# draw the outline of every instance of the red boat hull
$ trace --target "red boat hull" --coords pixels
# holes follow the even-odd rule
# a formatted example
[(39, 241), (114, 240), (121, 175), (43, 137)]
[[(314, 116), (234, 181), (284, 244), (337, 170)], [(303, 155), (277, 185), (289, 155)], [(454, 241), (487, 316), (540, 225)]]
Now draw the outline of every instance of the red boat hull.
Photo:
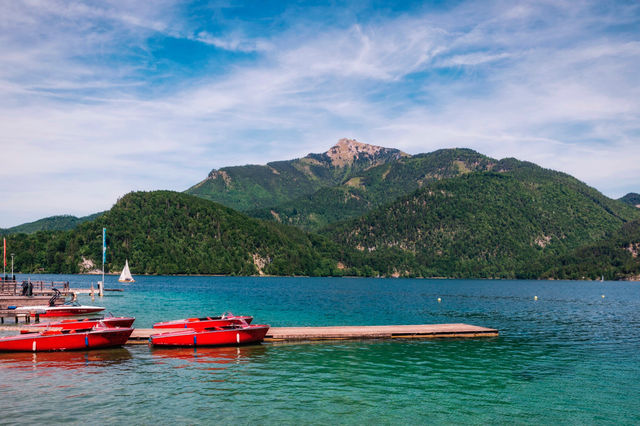
[(55, 331), (45, 330), (39, 333), (19, 334), (21, 335), (0, 338), (0, 351), (18, 351), (22, 352), (27, 351), (31, 352), (48, 351), (83, 350), (95, 348), (104, 348), (121, 346), (126, 343), (134, 328), (96, 328), (91, 330), (78, 332), (75, 330)]
[(239, 324), (250, 324), (253, 319), (253, 316), (227, 316), (225, 317), (217, 316), (212, 317), (198, 318), (190, 318), (164, 322), (155, 323), (152, 328), (187, 328), (199, 330), (202, 330), (206, 328), (229, 326)]
[(46, 306), (22, 306), (15, 309), (16, 312), (29, 312), (34, 317), (37, 313), (41, 317), (56, 317), (73, 316), (89, 314), (102, 311), (106, 308), (102, 307), (85, 305), (72, 305)]
[(108, 317), (110, 318), (96, 319), (87, 318), (77, 319), (70, 319), (33, 325), (30, 327), (53, 327), (65, 329), (85, 329), (94, 327), (100, 323), (109, 328), (118, 327), (127, 328), (131, 327), (136, 318), (133, 317)]
[(269, 328), (269, 325), (249, 325), (236, 327), (232, 326), (228, 327), (217, 327), (212, 330), (202, 330), (188, 329), (184, 331), (172, 332), (156, 334), (150, 336), (150, 344), (158, 346), (187, 346), (191, 347), (200, 346), (231, 346), (262, 342)]
[[(105, 309), (103, 308), (90, 308), (70, 307), (72, 308), (56, 309), (49, 309), (44, 312), (39, 314), (40, 317), (58, 317), (71, 316), (84, 315), (99, 312)], [(36, 312), (32, 312), (30, 316), (35, 316)]]

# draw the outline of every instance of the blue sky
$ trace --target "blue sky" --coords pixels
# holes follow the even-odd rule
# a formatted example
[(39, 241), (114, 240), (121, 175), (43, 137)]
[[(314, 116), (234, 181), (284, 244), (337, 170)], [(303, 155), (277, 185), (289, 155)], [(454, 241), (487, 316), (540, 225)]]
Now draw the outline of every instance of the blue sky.
[(514, 157), (571, 174), (613, 198), (640, 190), (640, 4), (636, 1), (472, 1), (394, 2), (180, 1), (112, 1), (0, 0), (0, 199), (0, 227), (7, 227), (57, 214), (85, 215), (110, 208), (117, 198), (133, 190), (183, 190), (203, 179), (212, 168), (290, 159), (326, 150), (343, 136), (416, 154), (451, 147), (468, 147), (497, 158)]

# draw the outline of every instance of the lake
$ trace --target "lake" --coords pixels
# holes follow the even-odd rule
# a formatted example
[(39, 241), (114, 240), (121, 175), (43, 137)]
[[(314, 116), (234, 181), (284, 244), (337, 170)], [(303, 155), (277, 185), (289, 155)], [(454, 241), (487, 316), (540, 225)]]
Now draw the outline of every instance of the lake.
[[(254, 323), (267, 323), (273, 326), (298, 326), (463, 323), (500, 329), (500, 338), (437, 340), (395, 340), (256, 345), (243, 347), (151, 350), (146, 344), (118, 349), (61, 353), (0, 354), (0, 405), (3, 423), (150, 424), (182, 423), (287, 424), (508, 423), (640, 424), (640, 284), (631, 282), (600, 282), (311, 278), (205, 277), (138, 276), (134, 285), (119, 286), (116, 276), (107, 276), (107, 287), (125, 287), (124, 293), (109, 293), (91, 303), (89, 296), (79, 296), (80, 303), (104, 305), (113, 315), (135, 315), (135, 327), (147, 328), (157, 321), (230, 312), (255, 316)], [(88, 287), (100, 278), (95, 276), (18, 275), (18, 279), (69, 280), (72, 287)]]

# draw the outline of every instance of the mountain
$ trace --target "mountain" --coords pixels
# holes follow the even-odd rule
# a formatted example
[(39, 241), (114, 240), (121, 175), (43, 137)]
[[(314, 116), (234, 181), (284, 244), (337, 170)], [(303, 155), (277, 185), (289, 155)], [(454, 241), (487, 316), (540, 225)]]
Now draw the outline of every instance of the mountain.
[(584, 244), (596, 241), (626, 222), (640, 217), (640, 212), (618, 201), (609, 199), (571, 176), (512, 159), (504, 159), (492, 166), (492, 171), (468, 173), (460, 176), (428, 182), (412, 194), (400, 198), (363, 216), (331, 226), (323, 233), (339, 244), (365, 253), (367, 265), (385, 275), (416, 276), (536, 278), (545, 270), (540, 261), (547, 256), (557, 256)]
[(594, 243), (581, 246), (557, 257), (548, 259), (545, 263), (552, 266), (541, 276), (545, 278), (562, 279), (601, 279), (614, 280), (627, 279), (640, 280), (640, 220), (635, 220), (625, 224), (617, 230), (608, 234), (605, 238)]
[(458, 176), (472, 172), (492, 170), (499, 162), (469, 149), (443, 149), (431, 153), (412, 156), (404, 156), (392, 161), (354, 173), (350, 179), (338, 185), (322, 188), (313, 193), (282, 204), (265, 209), (258, 209), (246, 211), (251, 216), (297, 226), (310, 231), (318, 231), (330, 224), (342, 220), (359, 216), (375, 208), (388, 203), (401, 196), (409, 194), (431, 181)]
[(188, 189), (186, 193), (217, 202), (240, 211), (271, 207), (311, 194), (322, 188), (340, 184), (354, 175), (369, 168), (408, 156), (399, 150), (364, 144), (351, 139), (341, 139), (337, 144), (323, 154), (310, 154), (300, 159), (272, 162), (265, 165), (252, 165), (229, 167), (211, 171), (206, 179)]
[[(101, 229), (106, 226), (108, 238), (107, 270), (117, 272), (128, 258), (133, 274), (342, 275), (486, 278), (573, 278), (605, 276), (618, 279), (638, 277), (637, 267), (640, 244), (636, 236), (640, 210), (621, 201), (610, 199), (571, 176), (511, 158), (497, 160), (468, 149), (445, 149), (410, 157), (398, 150), (373, 146), (345, 139), (323, 154), (310, 154), (304, 158), (261, 166), (232, 167), (214, 171), (197, 189), (247, 210), (242, 213), (197, 195), (164, 191), (128, 193), (107, 212), (68, 231), (44, 231), (10, 234), (8, 244), (16, 255), (16, 269), (25, 272), (77, 273), (95, 270), (101, 266)], [(317, 230), (319, 234), (309, 233), (300, 228)], [(267, 221), (252, 217), (248, 214), (271, 219)]]
[(629, 193), (619, 199), (621, 201), (634, 206), (638, 208), (640, 208), (640, 194), (634, 193)]
[(100, 216), (104, 212), (100, 212), (87, 216), (78, 218), (70, 215), (61, 215), (44, 218), (33, 222), (27, 223), (10, 228), (0, 230), (0, 235), (8, 235), (18, 233), (22, 233), (31, 234), (40, 231), (49, 231), (70, 230), (85, 222), (90, 221)]
[(87, 222), (70, 231), (42, 231), (31, 235), (17, 234), (10, 236), (8, 243), (16, 254), (16, 269), (24, 272), (79, 273), (101, 268), (102, 244), (102, 228), (107, 227), (108, 245), (106, 271), (119, 271), (127, 258), (133, 274), (215, 274), (238, 275), (268, 274), (273, 275), (340, 275), (344, 273), (358, 273), (348, 270), (341, 262), (342, 250), (325, 238), (303, 232), (295, 228), (253, 219), (219, 204), (186, 194), (167, 191), (129, 193), (118, 201), (113, 208), (91, 222)]

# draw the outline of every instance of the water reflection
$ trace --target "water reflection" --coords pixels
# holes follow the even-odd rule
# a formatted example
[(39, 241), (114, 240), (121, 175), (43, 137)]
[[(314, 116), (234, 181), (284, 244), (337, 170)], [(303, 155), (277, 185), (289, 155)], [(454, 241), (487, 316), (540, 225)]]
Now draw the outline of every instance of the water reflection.
[(0, 369), (11, 368), (22, 369), (26, 368), (33, 369), (44, 369), (53, 368), (65, 370), (70, 370), (81, 369), (90, 366), (110, 366), (124, 362), (132, 359), (131, 353), (126, 348), (107, 349), (86, 351), (35, 352), (26, 352), (0, 353)]
[(200, 347), (194, 348), (190, 347), (180, 348), (160, 348), (152, 347), (151, 350), (152, 357), (159, 360), (164, 359), (182, 360), (188, 362), (199, 363), (220, 364), (223, 369), (225, 364), (231, 364), (250, 361), (265, 354), (266, 350), (265, 346), (261, 345), (252, 345), (248, 346), (220, 347)]

